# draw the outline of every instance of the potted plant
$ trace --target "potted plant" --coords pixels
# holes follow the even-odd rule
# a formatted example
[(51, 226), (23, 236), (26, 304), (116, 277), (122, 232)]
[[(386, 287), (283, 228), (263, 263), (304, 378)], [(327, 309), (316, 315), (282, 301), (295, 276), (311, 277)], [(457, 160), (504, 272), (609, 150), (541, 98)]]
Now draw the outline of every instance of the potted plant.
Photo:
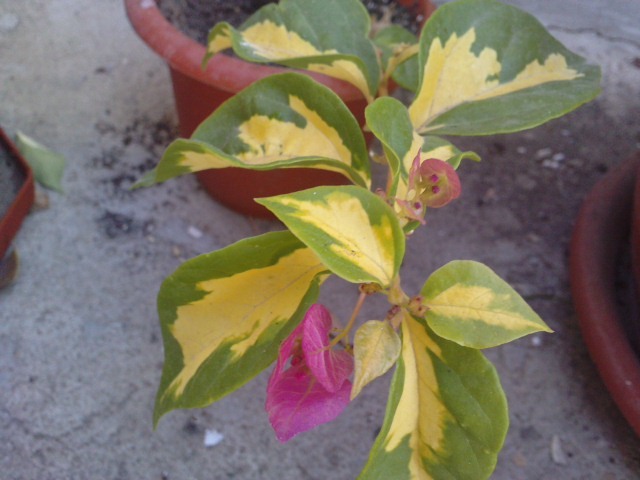
[[(636, 433), (640, 434), (640, 360), (637, 349), (640, 342), (640, 325), (638, 316), (640, 291), (634, 291), (633, 278), (636, 286), (640, 286), (640, 174), (640, 154), (634, 154), (606, 175), (591, 191), (584, 201), (577, 218), (572, 237), (570, 267), (572, 296), (585, 342), (592, 358), (605, 384), (619, 408)], [(630, 283), (626, 310), (621, 304), (620, 274), (629, 274), (624, 283)], [(630, 239), (632, 271), (626, 272), (621, 265), (621, 259)]]
[[(387, 181), (378, 188), (372, 186), (370, 158), (361, 126), (336, 93), (299, 72), (281, 73), (259, 80), (225, 102), (195, 130), (190, 139), (175, 140), (142, 184), (161, 182), (186, 173), (232, 166), (256, 171), (296, 168), (339, 172), (351, 185), (324, 186), (258, 199), (287, 229), (244, 239), (223, 249), (188, 260), (163, 282), (157, 299), (166, 357), (154, 412), (154, 422), (173, 409), (205, 407), (237, 389), (275, 362), (266, 393), (266, 413), (281, 442), (336, 417), (370, 382), (395, 367), (384, 422), (359, 479), (459, 478), (483, 479), (492, 473), (508, 427), (507, 405), (497, 374), (481, 351), (550, 328), (507, 283), (488, 267), (471, 260), (452, 261), (431, 274), (418, 292), (405, 292), (399, 267), (412, 265), (405, 255), (406, 238), (423, 225), (432, 208), (442, 208), (462, 193), (456, 170), (463, 160), (480, 160), (474, 152), (462, 152), (441, 135), (483, 135), (524, 130), (553, 119), (594, 98), (599, 90), (599, 70), (565, 48), (530, 15), (494, 0), (461, 0), (441, 6), (428, 20), (415, 44), (398, 28), (381, 32), (374, 43), (367, 37), (367, 13), (356, 0), (286, 0), (263, 8), (237, 29), (223, 22), (214, 27), (209, 35), (208, 56), (228, 47), (244, 58), (318, 70), (351, 81), (367, 99), (365, 129), (381, 141), (383, 154), (375, 159), (386, 167)], [(350, 318), (336, 319), (317, 299), (324, 280), (333, 275), (352, 285), (358, 296)], [(385, 296), (390, 306), (375, 319), (359, 319), (362, 306), (371, 296)], [(391, 77), (416, 93), (408, 106), (385, 94), (384, 85)], [(350, 30), (339, 28), (348, 12)]]
[(0, 128), (0, 287), (4, 286), (10, 282), (17, 270), (17, 257), (14, 250), (9, 255), (7, 252), (25, 217), (29, 212), (34, 200), (34, 182), (32, 170), (9, 137)]
[[(232, 56), (221, 53), (210, 59), (205, 68), (201, 66), (207, 48), (182, 32), (165, 18), (154, 0), (124, 0), (127, 14), (134, 29), (149, 47), (165, 59), (170, 70), (179, 123), (179, 134), (183, 137), (189, 137), (197, 126), (214, 110), (225, 101), (257, 80), (290, 70), (285, 67), (248, 62), (241, 56)], [(299, 169), (286, 171), (261, 171), (227, 168), (223, 170), (197, 172), (198, 179), (205, 189), (216, 199), (225, 205), (244, 214), (255, 216), (271, 216), (267, 210), (253, 201), (255, 197), (272, 195), (323, 184), (344, 184), (344, 176), (326, 170), (312, 171)], [(306, 73), (336, 92), (360, 122), (364, 125), (364, 112), (367, 102), (361, 91), (348, 82), (313, 71)], [(399, 4), (412, 10), (417, 18), (424, 20), (436, 9), (429, 0), (396, 0)], [(242, 183), (243, 189), (235, 188)]]

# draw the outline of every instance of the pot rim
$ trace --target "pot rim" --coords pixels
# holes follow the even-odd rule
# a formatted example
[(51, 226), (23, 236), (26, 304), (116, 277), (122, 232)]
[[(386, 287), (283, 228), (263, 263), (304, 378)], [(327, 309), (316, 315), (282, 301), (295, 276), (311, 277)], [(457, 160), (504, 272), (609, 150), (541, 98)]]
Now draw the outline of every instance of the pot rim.
[(23, 220), (29, 212), (34, 200), (35, 190), (33, 174), (32, 170), (11, 139), (5, 134), (4, 130), (0, 127), (0, 142), (1, 148), (8, 150), (10, 154), (17, 162), (25, 174), (25, 178), (23, 183), (4, 216), (0, 218), (0, 260), (3, 259), (13, 239), (19, 230)]
[(621, 249), (628, 237), (631, 219), (631, 209), (637, 173), (640, 167), (640, 154), (636, 154), (608, 173), (593, 188), (584, 200), (576, 221), (571, 242), (570, 275), (572, 296), (585, 343), (602, 379), (618, 407), (636, 433), (640, 436), (640, 360), (634, 351), (623, 328), (617, 303), (615, 286), (616, 264)]
[[(171, 68), (196, 79), (201, 82), (229, 92), (238, 92), (258, 79), (292, 70), (285, 67), (255, 64), (221, 53), (214, 56), (203, 70), (201, 66), (206, 50), (205, 46), (188, 37), (173, 25), (164, 17), (155, 0), (124, 0), (126, 12), (130, 22), (137, 34), (146, 44), (166, 61)], [(345, 101), (358, 100), (364, 97), (356, 87), (344, 81), (313, 72), (301, 71), (333, 90)], [(426, 18), (435, 8), (429, 0), (398, 0), (403, 4), (413, 4), (419, 6)]]

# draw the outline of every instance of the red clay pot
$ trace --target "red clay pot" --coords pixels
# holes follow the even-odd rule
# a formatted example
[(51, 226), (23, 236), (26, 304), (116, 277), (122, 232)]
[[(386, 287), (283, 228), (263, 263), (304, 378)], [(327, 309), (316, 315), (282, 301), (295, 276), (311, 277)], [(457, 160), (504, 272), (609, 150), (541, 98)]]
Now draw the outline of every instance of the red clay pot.
[(21, 225), (24, 218), (29, 212), (34, 200), (34, 182), (32, 170), (22, 156), (15, 145), (8, 137), (0, 127), (0, 149), (9, 153), (10, 157), (16, 161), (24, 174), (24, 181), (12, 203), (7, 210), (3, 217), (0, 218), (0, 260), (3, 259), (13, 239), (17, 233)]
[[(623, 326), (626, 319), (622, 317), (620, 306), (617, 301), (616, 280), (616, 268), (621, 252), (629, 238), (635, 184), (640, 162), (640, 154), (636, 154), (608, 174), (594, 187), (585, 200), (577, 218), (571, 244), (570, 273), (572, 294), (584, 339), (591, 356), (605, 384), (619, 408), (636, 433), (640, 436), (640, 361)], [(636, 236), (635, 249), (639, 245)], [(636, 197), (636, 205), (640, 202)]]
[[(181, 137), (189, 137), (198, 125), (223, 102), (255, 81), (271, 75), (284, 72), (287, 68), (255, 64), (223, 54), (216, 55), (208, 64), (206, 69), (202, 69), (201, 64), (205, 54), (205, 46), (189, 38), (166, 20), (157, 6), (155, 0), (124, 0), (127, 14), (134, 29), (150, 48), (166, 60), (170, 70), (179, 122), (179, 132)], [(197, 172), (198, 178), (210, 195), (232, 209), (251, 216), (272, 217), (267, 210), (253, 201), (254, 198), (280, 194), (320, 185), (333, 185), (349, 183), (344, 177), (334, 172), (312, 169), (294, 169), (261, 172), (235, 168)], [(364, 125), (364, 109), (367, 103), (359, 91), (348, 83), (313, 72), (304, 72), (335, 91), (343, 100), (360, 123)], [(436, 9), (429, 0), (396, 0), (401, 4), (414, 10), (425, 19)]]

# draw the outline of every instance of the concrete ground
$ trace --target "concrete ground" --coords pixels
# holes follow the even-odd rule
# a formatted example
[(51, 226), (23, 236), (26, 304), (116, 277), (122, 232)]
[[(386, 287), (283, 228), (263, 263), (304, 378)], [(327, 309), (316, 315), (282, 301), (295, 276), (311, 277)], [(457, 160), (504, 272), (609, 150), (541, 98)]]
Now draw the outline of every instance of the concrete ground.
[[(21, 130), (66, 156), (65, 195), (47, 192), (49, 205), (30, 214), (15, 243), (23, 264), (17, 282), (0, 292), (0, 478), (9, 480), (116, 479), (248, 479), (281, 480), (354, 478), (364, 462), (383, 417), (388, 377), (370, 388), (337, 421), (301, 436), (283, 447), (276, 441), (263, 410), (266, 375), (206, 410), (171, 412), (153, 432), (150, 415), (164, 357), (154, 303), (159, 283), (185, 259), (278, 225), (244, 218), (214, 203), (190, 176), (150, 189), (128, 192), (131, 182), (152, 165), (175, 133), (176, 122), (167, 70), (162, 62), (139, 41), (126, 20), (121, 0), (31, 0), (0, 2), (0, 123), (10, 135)], [(603, 67), (603, 94), (597, 101), (560, 120), (522, 134), (464, 141), (484, 156), (483, 164), (463, 167), (463, 198), (432, 218), (428, 230), (412, 238), (408, 252), (418, 260), (406, 266), (405, 278), (417, 289), (426, 274), (454, 257), (482, 260), (515, 285), (557, 333), (530, 337), (486, 353), (500, 371), (511, 409), (511, 428), (494, 477), (499, 480), (570, 479), (630, 480), (640, 478), (640, 443), (607, 394), (582, 342), (568, 287), (567, 254), (573, 219), (586, 192), (608, 170), (640, 146), (640, 3), (629, 0), (519, 0), (511, 2), (537, 15), (567, 46)], [(331, 284), (329, 295), (338, 313), (346, 312), (354, 298)], [(221, 433), (223, 441), (208, 448), (204, 442), (207, 431)]]

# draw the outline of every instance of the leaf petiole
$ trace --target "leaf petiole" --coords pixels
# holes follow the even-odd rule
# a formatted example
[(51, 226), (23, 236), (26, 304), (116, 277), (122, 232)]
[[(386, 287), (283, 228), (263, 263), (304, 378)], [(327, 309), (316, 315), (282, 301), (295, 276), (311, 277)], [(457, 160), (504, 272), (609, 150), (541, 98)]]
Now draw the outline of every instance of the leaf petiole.
[(331, 341), (329, 348), (331, 348), (335, 346), (339, 343), (346, 337), (347, 337), (352, 328), (359, 313), (363, 305), (365, 300), (369, 295), (365, 292), (361, 292), (358, 299), (351, 316), (347, 324), (343, 330)]

